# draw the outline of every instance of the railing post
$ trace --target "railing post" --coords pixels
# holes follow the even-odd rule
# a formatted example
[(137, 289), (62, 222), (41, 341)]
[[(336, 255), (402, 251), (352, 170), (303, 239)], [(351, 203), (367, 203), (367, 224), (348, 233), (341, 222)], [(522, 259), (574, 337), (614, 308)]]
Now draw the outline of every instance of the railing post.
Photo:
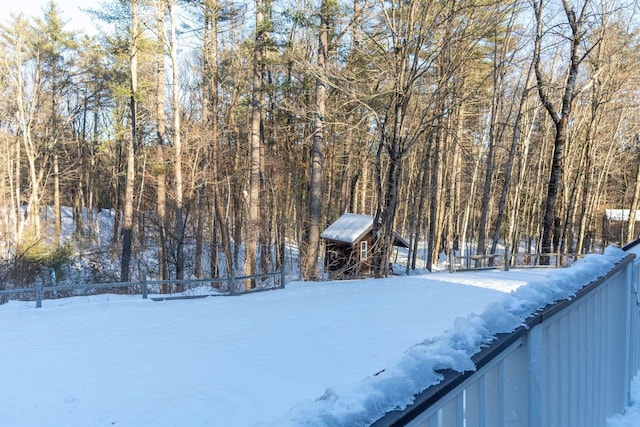
[(143, 299), (147, 299), (148, 295), (148, 289), (146, 279), (146, 271), (147, 270), (143, 269), (141, 271), (141, 279), (142, 295)]
[(42, 285), (40, 281), (36, 279), (35, 287), (36, 299), (36, 308), (41, 308), (42, 296)]
[(285, 274), (284, 263), (281, 267), (280, 276), (280, 288), (284, 289), (285, 287)]
[(528, 426), (533, 427), (542, 427), (543, 419), (543, 406), (547, 399), (546, 392), (546, 382), (544, 374), (546, 368), (545, 364), (543, 328), (542, 325), (535, 325), (529, 332), (526, 337), (527, 341), (529, 370), (529, 386), (528, 390), (529, 400), (529, 419)]
[(633, 319), (635, 315), (635, 311), (638, 307), (636, 305), (636, 299), (634, 293), (634, 281), (635, 261), (631, 261), (626, 267), (624, 292), (626, 303), (626, 307), (625, 326), (626, 330), (625, 337), (625, 347), (624, 352), (625, 356), (624, 369), (624, 391), (625, 403), (628, 407), (631, 403), (631, 398), (630, 385), (632, 381), (632, 377), (635, 373), (633, 370), (632, 352), (634, 336), (633, 331)]

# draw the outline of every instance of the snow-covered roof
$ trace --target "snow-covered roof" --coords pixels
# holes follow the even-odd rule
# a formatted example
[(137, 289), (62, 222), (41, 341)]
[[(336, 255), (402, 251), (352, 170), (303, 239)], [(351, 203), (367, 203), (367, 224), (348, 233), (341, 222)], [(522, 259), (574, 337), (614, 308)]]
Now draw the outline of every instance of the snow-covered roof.
[[(322, 238), (329, 240), (350, 244), (357, 242), (366, 234), (372, 230), (374, 217), (369, 215), (349, 213), (345, 213), (327, 228), (324, 231), (321, 235)], [(409, 243), (396, 232), (394, 230), (394, 235), (395, 239), (394, 244), (400, 246), (409, 247)]]
[(360, 214), (349, 213), (345, 213), (327, 228), (324, 231), (321, 235), (322, 238), (335, 241), (352, 244), (362, 238), (366, 233), (370, 232), (373, 226), (373, 216)]
[[(630, 214), (630, 209), (605, 209), (605, 216), (607, 220), (618, 221), (628, 221)], [(635, 221), (638, 222), (640, 221), (640, 209), (635, 212)]]

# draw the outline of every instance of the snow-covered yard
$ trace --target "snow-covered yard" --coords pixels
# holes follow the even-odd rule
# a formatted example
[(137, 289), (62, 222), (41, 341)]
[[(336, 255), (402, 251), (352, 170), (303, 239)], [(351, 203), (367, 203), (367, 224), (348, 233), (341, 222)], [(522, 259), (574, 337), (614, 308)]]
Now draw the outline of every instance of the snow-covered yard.
[(491, 335), (545, 299), (559, 299), (574, 293), (573, 287), (560, 284), (572, 280), (591, 281), (625, 254), (612, 249), (607, 256), (591, 257), (568, 270), (489, 271), (450, 274), (438, 273), (418, 276), (338, 282), (290, 283), (286, 289), (241, 296), (155, 302), (132, 296), (105, 295), (44, 301), (42, 309), (35, 309), (33, 303), (13, 302), (0, 306), (0, 426), (58, 426), (62, 425), (111, 426), (202, 426), (297, 425), (306, 419), (340, 419), (344, 425), (372, 416), (377, 403), (403, 405), (410, 396), (393, 387), (402, 385), (402, 372), (409, 372), (412, 346), (423, 342), (434, 351), (444, 349), (454, 336), (465, 341), (471, 353), (480, 333)]

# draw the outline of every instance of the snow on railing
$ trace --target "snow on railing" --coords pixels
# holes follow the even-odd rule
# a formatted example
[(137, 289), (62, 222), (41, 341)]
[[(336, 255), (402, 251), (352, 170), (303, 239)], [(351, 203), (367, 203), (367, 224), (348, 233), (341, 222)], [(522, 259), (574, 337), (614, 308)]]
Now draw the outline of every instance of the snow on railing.
[(604, 426), (608, 417), (623, 411), (629, 402), (630, 381), (640, 368), (640, 312), (636, 295), (640, 276), (640, 262), (630, 253), (603, 277), (599, 278), (577, 292), (574, 297), (553, 303), (526, 319), (525, 324), (510, 333), (502, 334), (471, 358), (476, 369), (462, 373), (449, 369), (440, 372), (443, 377), (441, 381), (415, 396), (414, 402), (403, 410), (389, 412), (372, 425), (377, 426), (523, 426), (537, 427), (550, 426), (575, 427)]
[(635, 255), (610, 246), (601, 254), (589, 255), (569, 268), (552, 271), (541, 280), (529, 282), (488, 306), (484, 312), (457, 319), (453, 328), (434, 338), (412, 346), (401, 358), (385, 369), (357, 383), (331, 387), (318, 400), (302, 402), (291, 409), (285, 418), (274, 424), (283, 427), (303, 425), (384, 426), (469, 426), (584, 427), (605, 425), (607, 417), (622, 412), (629, 402), (630, 382), (640, 363), (638, 317), (632, 288), (640, 276), (633, 262)]

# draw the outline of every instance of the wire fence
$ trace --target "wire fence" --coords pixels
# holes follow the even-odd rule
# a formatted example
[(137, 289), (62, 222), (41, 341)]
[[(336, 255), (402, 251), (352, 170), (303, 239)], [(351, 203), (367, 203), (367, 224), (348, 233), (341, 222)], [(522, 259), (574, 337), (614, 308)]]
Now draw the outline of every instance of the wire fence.
[(584, 257), (587, 254), (554, 252), (546, 253), (518, 253), (514, 254), (507, 248), (504, 253), (500, 253), (481, 255), (467, 255), (465, 256), (457, 255), (451, 250), (448, 255), (448, 264), (449, 272), (475, 270), (493, 268), (502, 268), (507, 271), (511, 268), (553, 267), (558, 268), (570, 265), (579, 259)]
[[(140, 281), (124, 282), (94, 283), (70, 284), (47, 286), (43, 286), (42, 281), (37, 280), (33, 287), (0, 290), (0, 303), (4, 302), (10, 296), (16, 296), (21, 299), (34, 300), (37, 308), (41, 308), (43, 299), (55, 299), (66, 295), (65, 292), (71, 292), (71, 296), (92, 295), (103, 293), (108, 291), (136, 295), (141, 295), (143, 299), (162, 300), (200, 298), (210, 296), (231, 296), (284, 288), (286, 279), (285, 272), (282, 268), (280, 271), (255, 275), (222, 277), (195, 279), (146, 280), (146, 274)], [(215, 290), (215, 292), (203, 292), (203, 286), (211, 291)], [(220, 284), (226, 285), (221, 288)]]

